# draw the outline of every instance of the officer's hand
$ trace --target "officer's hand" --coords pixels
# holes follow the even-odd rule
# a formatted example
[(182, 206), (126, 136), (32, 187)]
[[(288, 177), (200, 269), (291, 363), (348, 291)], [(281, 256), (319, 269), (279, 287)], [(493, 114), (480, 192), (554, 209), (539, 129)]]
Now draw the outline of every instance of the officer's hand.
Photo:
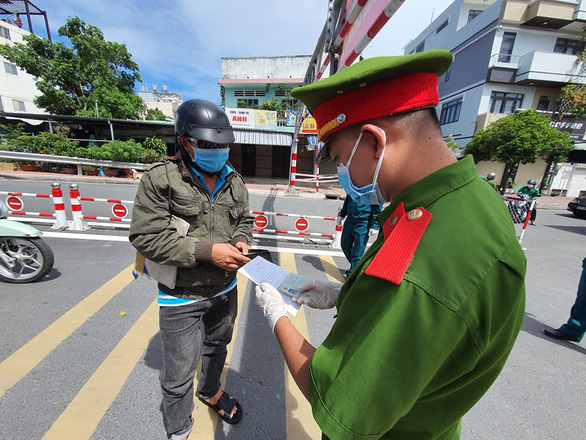
[(260, 285), (256, 287), (256, 303), (263, 311), (264, 315), (267, 319), (270, 327), (273, 332), (277, 321), (282, 317), (288, 317), (285, 304), (281, 295), (276, 289), (264, 280)]
[(298, 289), (302, 293), (297, 297), (293, 297), (292, 300), (301, 304), (303, 304), (316, 309), (327, 309), (332, 308), (335, 306), (342, 283), (333, 282), (321, 280), (309, 280), (309, 281), (299, 286)]
[(242, 254), (246, 255), (248, 252), (251, 246), (244, 242), (238, 242), (234, 245)]
[(250, 259), (242, 254), (239, 249), (229, 244), (223, 243), (215, 243), (212, 247), (212, 262), (217, 266), (228, 271), (234, 271), (250, 261)]

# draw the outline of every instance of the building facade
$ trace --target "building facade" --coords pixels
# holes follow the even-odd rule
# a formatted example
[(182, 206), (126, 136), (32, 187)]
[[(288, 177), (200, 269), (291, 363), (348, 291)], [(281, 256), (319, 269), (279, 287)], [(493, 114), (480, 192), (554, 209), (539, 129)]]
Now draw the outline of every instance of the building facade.
[(144, 85), (141, 85), (140, 92), (137, 93), (143, 100), (147, 108), (153, 110), (158, 109), (169, 119), (174, 120), (177, 109), (183, 101), (183, 97), (176, 93), (169, 93), (166, 85), (162, 85), (161, 91), (158, 91), (156, 85), (151, 85), (151, 91), (149, 92), (148, 87)]
[[(441, 48), (450, 50), (454, 55), (454, 64), (439, 80), (440, 103), (437, 108), (443, 136), (452, 138), (461, 146), (465, 146), (477, 132), (495, 120), (521, 109), (533, 108), (541, 111), (556, 112), (562, 87), (569, 83), (586, 84), (586, 72), (581, 64), (575, 63), (584, 49), (584, 42), (580, 40), (586, 21), (586, 0), (456, 0), (421, 33), (406, 46), (405, 53)], [(542, 160), (534, 164), (520, 166), (515, 179), (518, 184), (523, 184), (530, 178), (540, 179), (545, 175), (547, 166)], [(497, 179), (503, 174), (504, 164), (480, 163), (479, 173), (497, 172)], [(576, 181), (581, 180), (583, 169), (576, 167)], [(572, 186), (572, 196), (586, 189)], [(561, 184), (554, 179), (553, 189)]]
[[(44, 113), (44, 110), (38, 107), (34, 103), (34, 98), (39, 95), (35, 78), (19, 68), (19, 67), (0, 56), (0, 61), (3, 65), (0, 68), (0, 111), (7, 112), (30, 113)], [(31, 33), (4, 21), (0, 21), (0, 44), (6, 44), (23, 43), (23, 36)]]

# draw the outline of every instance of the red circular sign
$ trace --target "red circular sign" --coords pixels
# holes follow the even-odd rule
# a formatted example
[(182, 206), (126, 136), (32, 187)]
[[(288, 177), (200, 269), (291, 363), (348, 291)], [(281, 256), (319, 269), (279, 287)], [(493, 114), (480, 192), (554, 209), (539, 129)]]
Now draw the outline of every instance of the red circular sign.
[(18, 197), (14, 196), (10, 196), (6, 198), (6, 203), (11, 210), (16, 211), (20, 211), (22, 210), (24, 205), (22, 200)]
[(116, 217), (120, 218), (124, 218), (128, 215), (128, 210), (126, 206), (122, 204), (116, 204), (112, 206), (112, 214)]
[(297, 231), (302, 232), (307, 230), (309, 226), (308, 220), (304, 218), (300, 218), (295, 221), (295, 229), (296, 227)]
[(268, 220), (266, 216), (262, 215), (258, 215), (255, 217), (254, 224), (257, 228), (264, 229), (268, 224)]

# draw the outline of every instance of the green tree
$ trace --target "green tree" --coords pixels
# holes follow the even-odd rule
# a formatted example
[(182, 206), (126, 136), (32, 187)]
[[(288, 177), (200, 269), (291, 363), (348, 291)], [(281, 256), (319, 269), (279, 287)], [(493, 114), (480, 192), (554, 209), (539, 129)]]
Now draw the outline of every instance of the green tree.
[[(549, 164), (565, 161), (568, 155), (573, 149), (570, 134), (556, 129), (550, 126), (550, 121), (545, 115), (537, 113), (534, 109), (528, 109), (497, 120), (481, 131), (465, 146), (464, 153), (473, 155), (475, 162), (486, 161), (494, 161), (513, 165), (533, 163), (539, 158), (543, 159)], [(504, 182), (509, 178), (511, 166), (508, 166), (505, 173)]]
[(157, 107), (153, 108), (155, 109), (147, 109), (145, 120), (159, 120), (163, 121), (167, 119), (166, 115)]
[(126, 119), (139, 119), (146, 110), (144, 103), (140, 97), (134, 93), (134, 83), (141, 80), (138, 67), (123, 43), (106, 41), (100, 29), (92, 25), (87, 25), (77, 17), (69, 17), (65, 25), (58, 29), (58, 34), (69, 39), (71, 43), (71, 48), (59, 42), (50, 42), (33, 34), (24, 36), (25, 43), (15, 43), (11, 46), (4, 44), (0, 45), (0, 54), (38, 79), (36, 85), (41, 94), (35, 98), (35, 104), (53, 114), (85, 116), (95, 116), (95, 106), (97, 102), (99, 116)]

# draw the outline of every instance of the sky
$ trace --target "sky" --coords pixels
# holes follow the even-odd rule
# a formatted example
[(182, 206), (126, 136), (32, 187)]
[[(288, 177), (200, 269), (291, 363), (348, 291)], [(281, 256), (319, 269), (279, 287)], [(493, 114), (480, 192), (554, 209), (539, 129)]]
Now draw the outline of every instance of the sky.
[[(201, 98), (221, 103), (218, 81), (221, 76), (221, 57), (236, 57), (294, 55), (312, 55), (327, 18), (328, 0), (96, 0), (31, 0), (34, 5), (47, 12), (53, 42), (59, 40), (57, 29), (71, 16), (77, 16), (85, 22), (101, 29), (106, 40), (124, 43), (139, 67), (144, 84), (150, 91), (153, 83), (160, 92), (164, 83), (170, 92), (182, 95), (184, 99)], [(401, 7), (363, 52), (363, 56), (401, 55), (405, 45), (415, 37), (455, 0), (406, 0)], [(47, 37), (43, 17), (34, 17), (33, 29), (38, 36)], [(24, 29), (28, 27), (23, 16)]]

